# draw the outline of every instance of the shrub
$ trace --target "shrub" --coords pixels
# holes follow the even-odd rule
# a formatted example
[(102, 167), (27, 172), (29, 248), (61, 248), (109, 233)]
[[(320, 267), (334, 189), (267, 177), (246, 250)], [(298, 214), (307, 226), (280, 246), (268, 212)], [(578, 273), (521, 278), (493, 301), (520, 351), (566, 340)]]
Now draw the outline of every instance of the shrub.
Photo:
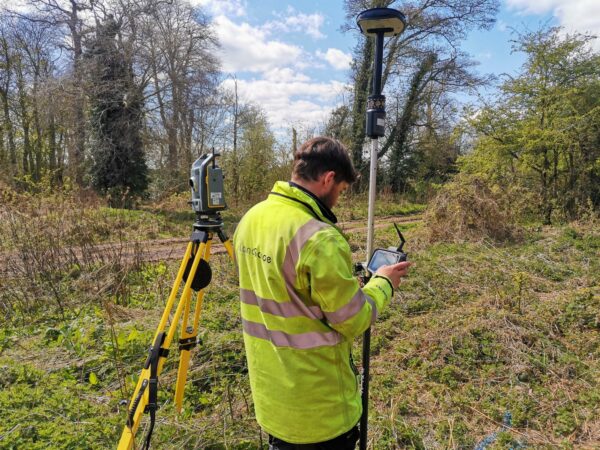
[(459, 176), (453, 181), (442, 187), (437, 195), (429, 205), (424, 218), (427, 233), (430, 242), (437, 242), (441, 241), (450, 242), (480, 241), (484, 239), (491, 239), (497, 241), (503, 241), (516, 238), (520, 233), (515, 220), (515, 214), (508, 208), (509, 200), (505, 194), (493, 190), (482, 180), (476, 177)]
[[(138, 269), (141, 264), (141, 247), (135, 242), (125, 241), (129, 215), (116, 210), (99, 208), (97, 200), (77, 197), (66, 193), (31, 195), (6, 190), (2, 195), (10, 200), (0, 207), (0, 275), (2, 282), (0, 293), (0, 316), (9, 321), (16, 319), (31, 320), (36, 311), (43, 311), (48, 317), (57, 311), (64, 317), (67, 312), (86, 303), (91, 298), (100, 298), (100, 293), (117, 295), (125, 289), (123, 281), (129, 271)], [(111, 237), (111, 244), (99, 245)]]

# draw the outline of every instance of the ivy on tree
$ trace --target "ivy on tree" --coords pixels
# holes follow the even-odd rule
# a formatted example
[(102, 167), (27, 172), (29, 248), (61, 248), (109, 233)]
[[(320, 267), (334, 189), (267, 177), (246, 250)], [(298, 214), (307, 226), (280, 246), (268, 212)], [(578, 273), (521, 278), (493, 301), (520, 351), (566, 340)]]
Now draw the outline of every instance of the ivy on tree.
[(94, 140), (92, 154), (93, 162), (91, 170), (92, 185), (98, 192), (109, 195), (111, 206), (131, 206), (132, 198), (143, 194), (148, 185), (147, 174), (148, 169), (145, 160), (141, 135), (142, 126), (143, 94), (142, 90), (135, 82), (132, 68), (123, 51), (117, 45), (116, 37), (120, 26), (111, 15), (107, 20), (97, 28), (96, 38), (92, 43), (88, 55), (91, 63), (89, 77), (92, 88), (89, 93), (91, 110), (90, 114), (92, 133)]

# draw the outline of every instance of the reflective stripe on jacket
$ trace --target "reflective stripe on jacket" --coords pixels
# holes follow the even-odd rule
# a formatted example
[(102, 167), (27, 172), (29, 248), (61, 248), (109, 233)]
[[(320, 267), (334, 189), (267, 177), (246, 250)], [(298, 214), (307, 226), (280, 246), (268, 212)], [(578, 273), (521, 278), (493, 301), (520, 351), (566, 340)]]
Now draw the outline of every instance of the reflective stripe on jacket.
[(257, 421), (269, 434), (290, 443), (314, 443), (329, 440), (349, 430), (358, 422), (362, 410), (358, 381), (350, 356), (352, 340), (366, 330), (392, 297), (391, 283), (384, 278), (372, 278), (362, 290), (353, 274), (350, 246), (336, 226), (327, 220), (312, 197), (286, 182), (277, 182), (268, 198), (255, 206), (243, 217), (234, 235), (235, 255), (239, 270), (242, 324), (251, 385)]

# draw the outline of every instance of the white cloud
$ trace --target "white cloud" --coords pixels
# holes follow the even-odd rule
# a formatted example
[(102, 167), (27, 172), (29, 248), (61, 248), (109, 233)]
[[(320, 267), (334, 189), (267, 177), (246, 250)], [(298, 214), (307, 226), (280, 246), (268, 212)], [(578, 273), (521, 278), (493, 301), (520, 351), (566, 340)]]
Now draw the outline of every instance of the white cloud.
[(274, 13), (278, 20), (266, 22), (262, 28), (269, 33), (278, 32), (302, 32), (316, 39), (321, 39), (327, 37), (320, 30), (324, 22), (325, 17), (321, 13), (306, 14), (297, 12), (293, 7), (288, 6), (286, 14)]
[(291, 68), (287, 67), (280, 68), (278, 67), (269, 70), (263, 73), (264, 79), (272, 81), (283, 82), (309, 82), (310, 78), (304, 74), (296, 70), (292, 70)]
[[(222, 15), (214, 18), (215, 27), (221, 46), (220, 57), (225, 71), (238, 72), (241, 76), (237, 80), (238, 93), (243, 102), (252, 102), (264, 110), (275, 133), (285, 129), (291, 124), (298, 125), (312, 125), (324, 122), (332, 108), (337, 104), (347, 88), (346, 84), (339, 81), (318, 81), (306, 75), (306, 69), (325, 66), (314, 55), (306, 51), (302, 47), (274, 39), (277, 29), (285, 26), (286, 31), (295, 30), (302, 31), (316, 38), (322, 36), (318, 30), (323, 22), (321, 15), (292, 14), (278, 22), (269, 22), (261, 26), (253, 26), (247, 23), (237, 23)], [(351, 60), (350, 56), (339, 50), (331, 48), (317, 56), (338, 69), (347, 69)], [(234, 80), (227, 78), (222, 83), (227, 88), (232, 89)], [(251, 72), (255, 74), (252, 79), (242, 76), (243, 72)]]
[(190, 0), (190, 3), (195, 6), (199, 6), (205, 9), (206, 11), (215, 16), (223, 15), (240, 17), (246, 15), (247, 5), (246, 0)]
[[(238, 91), (242, 99), (259, 105), (266, 113), (272, 126), (276, 129), (284, 128), (290, 124), (312, 124), (323, 122), (348, 86), (340, 81), (322, 82), (316, 82), (303, 75), (291, 79), (287, 78), (290, 74), (286, 69), (282, 69), (283, 78), (268, 76), (264, 79), (238, 80)], [(233, 89), (233, 80), (227, 79), (222, 83), (229, 89)], [(275, 76), (275, 71), (269, 73)]]
[(547, 12), (553, 8), (557, 0), (506, 0), (506, 3), (509, 8), (518, 10), (519, 11), (530, 14), (542, 14)]
[(293, 66), (295, 61), (299, 60), (303, 52), (300, 47), (274, 40), (269, 40), (266, 32), (247, 23), (236, 24), (225, 16), (219, 16), (214, 19), (215, 27), (221, 46), (219, 56), (226, 72), (239, 72), (243, 71), (258, 72), (264, 72), (286, 66)]
[[(600, 36), (600, 1), (596, 0), (506, 0), (508, 6), (522, 13), (531, 14), (544, 14), (550, 12), (556, 17), (561, 25), (565, 27), (567, 31), (590, 32)], [(600, 40), (596, 39), (595, 44), (595, 48), (600, 49)]]
[(316, 55), (317, 57), (326, 61), (333, 67), (338, 70), (345, 70), (349, 68), (352, 61), (352, 56), (338, 49), (334, 48), (329, 48), (325, 53), (317, 49)]

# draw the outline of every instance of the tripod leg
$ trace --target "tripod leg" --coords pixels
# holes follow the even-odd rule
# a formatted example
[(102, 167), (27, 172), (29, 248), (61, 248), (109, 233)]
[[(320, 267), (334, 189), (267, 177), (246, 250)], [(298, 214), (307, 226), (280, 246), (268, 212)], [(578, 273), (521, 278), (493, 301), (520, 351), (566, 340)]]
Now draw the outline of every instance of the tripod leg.
[(222, 229), (218, 229), (218, 235), (225, 248), (231, 259), (235, 262), (233, 245), (232, 244), (230, 240)]
[(233, 246), (230, 240), (228, 239), (222, 243), (224, 244), (224, 245), (231, 259), (234, 260), (234, 255)]
[[(190, 307), (191, 306), (189, 300), (186, 305), (186, 310), (183, 317), (182, 324), (182, 329), (180, 335), (180, 359), (179, 363), (175, 394), (175, 405), (177, 412), (181, 412), (184, 392), (191, 354), (191, 349), (195, 346), (197, 336), (198, 328), (204, 293), (205, 289), (201, 289), (197, 295), (193, 325), (188, 328), (188, 322)], [(204, 250), (203, 259), (208, 262), (210, 254), (211, 242), (210, 238), (206, 243)]]
[[(185, 305), (189, 300), (191, 292), (191, 284), (205, 248), (205, 242), (200, 243), (193, 262), (191, 270), (182, 292), (180, 301), (173, 317), (172, 324), (169, 328), (168, 334), (164, 337), (164, 331), (182, 281), (186, 266), (191, 255), (194, 243), (190, 242), (183, 259), (160, 322), (153, 342), (155, 346), (160, 336), (162, 344), (158, 353), (158, 358), (156, 374), (160, 375), (169, 348)], [(149, 358), (146, 362), (145, 366), (141, 373), (130, 404), (128, 423), (124, 428), (118, 446), (118, 450), (130, 450), (133, 445), (135, 435), (141, 422), (141, 417), (149, 402), (149, 390), (148, 390), (151, 367)]]
[[(172, 322), (175, 326), (170, 327), (166, 337), (164, 347), (169, 348), (174, 336), (177, 327), (176, 326), (182, 316), (185, 305), (191, 295), (191, 285), (198, 267), (200, 261), (205, 252), (206, 242), (201, 242), (196, 254), (182, 293), (182, 300), (179, 304), (173, 317)], [(159, 368), (159, 373), (164, 363), (164, 359), (160, 361)]]
[[(134, 437), (140, 424), (140, 420), (148, 400), (148, 382), (150, 375), (150, 367), (145, 367), (141, 372), (129, 406), (129, 410), (128, 424), (124, 427), (118, 447), (119, 450), (127, 450), (131, 449), (134, 441)], [(160, 322), (157, 328), (153, 341), (155, 343), (160, 334), (164, 332), (165, 327), (182, 281), (186, 266), (192, 252), (193, 244), (191, 241), (187, 247), (186, 252), (183, 258), (171, 291)]]
[[(190, 331), (187, 325), (190, 304), (186, 308), (186, 312), (184, 315), (180, 343), (180, 360), (175, 395), (175, 405), (178, 412), (181, 412), (185, 386), (187, 381), (187, 373), (189, 369), (189, 363), (191, 355), (191, 349), (195, 346), (198, 330), (203, 300), (204, 294), (204, 288), (198, 292), (197, 296), (193, 326)], [(233, 247), (231, 242), (221, 229), (218, 234), (226, 249), (233, 261)], [(210, 256), (210, 250), (212, 242), (212, 235), (209, 235), (204, 254), (203, 259), (208, 261)]]
[(187, 247), (186, 251), (179, 269), (171, 291), (161, 318), (155, 338), (159, 333), (165, 329), (169, 316), (175, 300), (177, 296), (184, 274), (187, 263), (192, 253), (193, 248), (195, 244), (190, 242)]

